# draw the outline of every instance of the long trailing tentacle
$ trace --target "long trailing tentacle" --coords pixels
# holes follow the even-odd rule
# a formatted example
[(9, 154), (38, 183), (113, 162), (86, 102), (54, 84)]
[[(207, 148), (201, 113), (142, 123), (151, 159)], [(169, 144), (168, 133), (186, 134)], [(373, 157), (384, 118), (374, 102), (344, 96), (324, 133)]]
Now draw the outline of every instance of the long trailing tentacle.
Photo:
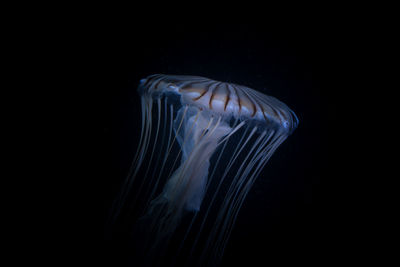
[[(228, 143), (229, 137), (238, 130), (244, 125), (243, 122), (238, 125), (238, 118), (233, 124), (233, 129), (230, 134), (226, 136), (223, 140), (219, 142), (218, 146), (224, 143), (223, 147), (222, 148), (219, 153), (218, 157), (211, 173), (209, 176), (205, 192), (208, 192), (208, 189), (213, 180), (216, 171), (220, 161), (224, 153), (226, 147)], [(194, 215), (193, 215), (189, 225), (186, 230), (184, 237), (183, 237), (179, 247), (176, 254), (179, 255), (192, 228), (197, 218), (198, 212), (194, 212)]]
[(109, 224), (112, 226), (120, 214), (128, 194), (132, 187), (133, 183), (143, 161), (144, 156), (146, 153), (148, 144), (149, 134), (151, 134), (151, 118), (152, 100), (146, 96), (142, 96), (141, 99), (142, 121), (142, 125), (140, 138), (137, 151), (134, 157), (134, 159), (127, 176), (121, 187), (121, 189), (113, 203), (111, 210), (111, 214), (109, 218)]
[(146, 182), (149, 182), (147, 177), (151, 166), (152, 166), (152, 162), (155, 150), (158, 144), (157, 141), (159, 136), (159, 132), (161, 120), (161, 99), (157, 99), (157, 125), (154, 140), (152, 143), (152, 147), (150, 157), (147, 163), (147, 168), (140, 185), (138, 188), (135, 199), (132, 202), (130, 206), (133, 207), (136, 203), (143, 190), (142, 189)]
[[(164, 114), (163, 118), (163, 122), (161, 138), (161, 145), (159, 146), (159, 150), (157, 154), (157, 158), (152, 172), (151, 178), (149, 179), (148, 186), (146, 190), (143, 195), (145, 199), (148, 198), (149, 193), (151, 193), (150, 197), (151, 196), (153, 191), (157, 187), (158, 183), (155, 179), (157, 171), (161, 165), (162, 155), (163, 155), (162, 151), (164, 150), (164, 154), (166, 151), (169, 145), (165, 147), (165, 143), (166, 139), (170, 142), (170, 138), (171, 134), (170, 134), (168, 139), (163, 137), (167, 135), (167, 130), (168, 114), (169, 114), (167, 106), (167, 102), (165, 98), (164, 99), (164, 108), (163, 112)], [(143, 207), (147, 207), (148, 203), (147, 201)]]
[(212, 198), (202, 219), (202, 221), (199, 229), (193, 242), (191, 250), (189, 254), (189, 259), (193, 254), (202, 232), (214, 202), (223, 183), (225, 178), (241, 152), (251, 138), (255, 133), (257, 129), (255, 127), (249, 134), (245, 140), (246, 134), (249, 128), (247, 127), (243, 135), (235, 149), (228, 163), (215, 191), (214, 192)]
[(211, 244), (220, 241), (214, 237), (220, 236), (220, 231), (224, 231), (224, 227), (220, 227), (223, 222), (226, 214), (226, 210), (232, 198), (232, 196), (235, 190), (233, 189), (237, 187), (237, 181), (243, 168), (247, 162), (254, 149), (259, 145), (266, 133), (264, 131), (257, 139), (251, 148), (250, 152), (248, 154), (242, 162), (233, 180), (224, 200), (212, 230), (206, 243), (205, 248), (202, 254), (201, 258), (204, 259), (209, 252), (209, 248), (212, 247)]
[[(249, 183), (257, 172), (258, 167), (254, 168), (254, 166), (258, 161), (258, 166), (262, 165), (264, 159), (263, 157), (266, 151), (271, 147), (267, 145), (268, 142), (274, 134), (273, 134), (267, 135), (265, 139), (254, 154), (254, 155), (250, 161), (247, 164), (245, 171), (236, 177), (237, 179), (237, 183), (235, 183), (234, 189), (229, 195), (230, 199), (226, 202), (226, 206), (224, 208), (224, 214), (226, 211), (226, 216), (224, 216), (224, 221), (222, 224), (221, 228), (224, 231), (219, 232), (218, 242), (214, 243), (215, 251), (218, 251), (218, 247), (222, 245), (228, 239), (233, 225), (236, 212), (238, 212), (241, 205), (238, 203), (243, 203), (242, 200), (244, 200), (245, 195), (242, 194), (244, 190)], [(254, 171), (252, 175), (248, 178), (250, 171)], [(245, 185), (243, 188), (243, 183)]]
[(264, 149), (264, 150), (261, 154), (262, 158), (258, 160), (258, 164), (254, 169), (253, 175), (249, 178), (240, 194), (236, 199), (236, 203), (232, 209), (232, 215), (228, 218), (230, 218), (229, 226), (226, 231), (224, 239), (221, 243), (217, 249), (217, 253), (219, 254), (219, 259), (223, 253), (232, 230), (237, 218), (237, 217), (246, 197), (253, 185), (255, 180), (270, 158), (275, 151), (279, 146), (286, 138), (286, 136), (278, 136), (271, 146)]
[(165, 155), (164, 153), (162, 164), (159, 173), (158, 177), (157, 177), (155, 185), (154, 185), (149, 198), (145, 206), (146, 208), (147, 209), (150, 202), (154, 197), (154, 195), (158, 187), (158, 185), (161, 179), (160, 179), (162, 174), (169, 155), (170, 149), (170, 147), (171, 149), (173, 144), (171, 144), (172, 135), (173, 127), (173, 116), (174, 112), (173, 105), (169, 105), (170, 109), (169, 128), (169, 132), (167, 144), (165, 148)]

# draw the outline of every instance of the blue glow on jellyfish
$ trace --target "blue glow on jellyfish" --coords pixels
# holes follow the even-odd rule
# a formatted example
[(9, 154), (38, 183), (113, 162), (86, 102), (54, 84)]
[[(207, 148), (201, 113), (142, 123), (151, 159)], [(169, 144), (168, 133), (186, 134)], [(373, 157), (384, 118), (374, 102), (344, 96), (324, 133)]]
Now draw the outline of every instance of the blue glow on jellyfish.
[[(120, 216), (124, 206), (134, 207), (138, 218), (135, 223), (134, 237), (140, 247), (143, 265), (148, 266), (158, 265), (163, 262), (207, 265), (217, 265), (222, 256), (239, 211), (256, 178), (278, 146), (294, 131), (298, 124), (297, 116), (285, 104), (274, 98), (247, 87), (230, 83), (221, 82), (198, 76), (168, 75), (155, 74), (141, 80), (138, 89), (141, 99), (141, 136), (130, 174), (127, 178), (115, 203), (112, 217), (114, 221)], [(176, 255), (169, 258), (165, 255)]]

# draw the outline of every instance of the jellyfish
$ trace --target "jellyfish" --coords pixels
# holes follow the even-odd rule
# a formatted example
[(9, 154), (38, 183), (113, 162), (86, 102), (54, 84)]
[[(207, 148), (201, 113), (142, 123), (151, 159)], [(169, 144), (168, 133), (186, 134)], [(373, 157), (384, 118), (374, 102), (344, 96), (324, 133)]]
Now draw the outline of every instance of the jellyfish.
[(141, 80), (138, 87), (141, 101), (141, 129), (139, 143), (130, 172), (115, 202), (111, 218), (114, 222), (125, 213), (125, 217), (133, 224), (132, 234), (142, 259), (139, 265), (148, 266), (177, 265), (198, 266), (215, 266), (219, 264), (241, 207), (257, 177), (279, 145), (297, 128), (298, 120), (294, 112), (277, 99), (245, 86), (219, 81), (197, 76), (155, 74)]

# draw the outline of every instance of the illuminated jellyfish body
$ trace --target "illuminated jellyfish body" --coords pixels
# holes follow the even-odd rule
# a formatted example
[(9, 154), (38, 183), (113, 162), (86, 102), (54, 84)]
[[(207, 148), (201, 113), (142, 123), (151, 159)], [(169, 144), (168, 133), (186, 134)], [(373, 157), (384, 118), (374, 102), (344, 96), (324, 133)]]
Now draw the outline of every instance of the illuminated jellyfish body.
[[(142, 114), (142, 127), (139, 145), (130, 174), (125, 184), (117, 205), (116, 217), (125, 203), (132, 200), (140, 218), (136, 221), (135, 232), (144, 259), (142, 265), (163, 265), (162, 257), (168, 258), (169, 264), (181, 264), (211, 266), (219, 263), (240, 208), (255, 180), (268, 160), (277, 148), (297, 126), (298, 122), (296, 115), (283, 103), (276, 99), (244, 86), (212, 80), (205, 77), (155, 74), (141, 80), (138, 90), (141, 96)], [(129, 194), (135, 195), (129, 201)], [(167, 255), (175, 255), (169, 259)]]

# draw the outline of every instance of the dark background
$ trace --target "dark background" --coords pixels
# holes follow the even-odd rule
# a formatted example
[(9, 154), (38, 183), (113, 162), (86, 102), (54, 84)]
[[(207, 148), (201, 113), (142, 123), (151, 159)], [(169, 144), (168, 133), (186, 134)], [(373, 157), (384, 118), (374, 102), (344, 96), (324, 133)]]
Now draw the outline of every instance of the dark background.
[[(351, 252), (348, 242), (342, 239), (346, 217), (339, 209), (338, 204), (343, 204), (342, 196), (337, 189), (344, 178), (339, 175), (341, 146), (337, 124), (340, 105), (338, 100), (344, 89), (339, 86), (335, 78), (339, 76), (342, 39), (338, 39), (337, 31), (328, 24), (313, 22), (309, 24), (293, 23), (286, 25), (255, 22), (189, 23), (185, 21), (158, 23), (154, 26), (139, 20), (124, 25), (114, 24), (105, 28), (109, 34), (104, 38), (106, 53), (110, 56), (105, 79), (110, 82), (104, 92), (102, 134), (103, 161), (100, 167), (103, 176), (105, 215), (122, 180), (126, 175), (136, 148), (140, 131), (140, 115), (139, 98), (136, 89), (140, 79), (154, 73), (194, 75), (245, 85), (277, 98), (287, 104), (297, 115), (300, 122), (298, 128), (277, 150), (254, 185), (242, 208), (222, 262), (222, 266), (230, 266), (234, 263), (241, 263), (252, 266), (291, 262), (310, 264), (330, 263)], [(104, 259), (118, 267), (125, 248), (123, 242), (105, 239)]]

